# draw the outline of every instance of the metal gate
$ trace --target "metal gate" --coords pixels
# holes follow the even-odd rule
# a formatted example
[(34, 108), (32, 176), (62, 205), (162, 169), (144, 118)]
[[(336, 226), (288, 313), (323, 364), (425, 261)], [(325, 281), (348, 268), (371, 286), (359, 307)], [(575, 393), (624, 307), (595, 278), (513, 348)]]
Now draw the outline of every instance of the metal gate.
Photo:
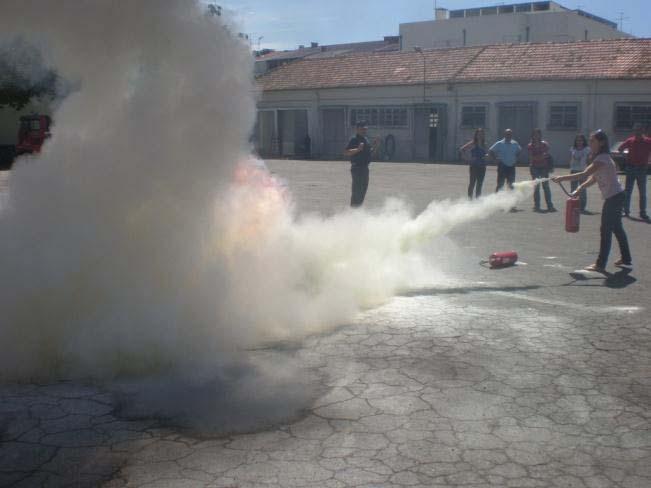
[(275, 112), (270, 110), (261, 111), (259, 110), (255, 132), (257, 133), (257, 152), (263, 157), (270, 157), (274, 156), (274, 140), (276, 136), (275, 125)]
[(323, 141), (322, 156), (327, 158), (342, 159), (342, 154), (348, 141), (346, 134), (345, 111), (343, 108), (324, 109), (321, 111), (323, 124)]
[(304, 151), (305, 139), (308, 134), (308, 125), (307, 110), (301, 109), (294, 110), (278, 110), (278, 136), (279, 140), (280, 156), (300, 156), (304, 155)]
[(513, 133), (513, 137), (522, 147), (521, 161), (528, 162), (528, 154), (526, 147), (530, 140), (531, 133), (536, 126), (536, 102), (515, 102), (513, 103), (503, 103), (498, 105), (498, 115), (499, 137), (501, 140), (504, 131), (508, 128), (512, 129)]

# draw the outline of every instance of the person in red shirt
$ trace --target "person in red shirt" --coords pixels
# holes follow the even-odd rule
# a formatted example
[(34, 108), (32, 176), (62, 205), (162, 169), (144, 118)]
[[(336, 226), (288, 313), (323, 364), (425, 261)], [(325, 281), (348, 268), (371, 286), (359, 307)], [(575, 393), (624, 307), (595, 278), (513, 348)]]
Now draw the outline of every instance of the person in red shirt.
[(626, 181), (625, 185), (626, 197), (623, 210), (625, 216), (629, 216), (632, 193), (634, 185), (637, 182), (639, 197), (640, 218), (648, 221), (649, 217), (646, 211), (647, 201), (646, 191), (647, 181), (647, 168), (651, 155), (651, 138), (645, 136), (643, 132), (643, 128), (641, 124), (635, 124), (634, 128), (635, 134), (624, 141), (619, 148), (620, 153), (628, 148), (628, 152), (626, 170)]
[[(531, 141), (528, 145), (529, 160), (532, 179), (543, 178), (549, 178), (551, 167), (551, 157), (549, 153), (549, 144), (542, 139), (542, 133), (540, 129), (534, 129), (531, 137)], [(548, 180), (542, 183), (548, 212), (557, 212), (552, 202), (550, 189)], [(534, 212), (541, 212), (540, 203), (540, 185), (536, 185), (534, 193)]]

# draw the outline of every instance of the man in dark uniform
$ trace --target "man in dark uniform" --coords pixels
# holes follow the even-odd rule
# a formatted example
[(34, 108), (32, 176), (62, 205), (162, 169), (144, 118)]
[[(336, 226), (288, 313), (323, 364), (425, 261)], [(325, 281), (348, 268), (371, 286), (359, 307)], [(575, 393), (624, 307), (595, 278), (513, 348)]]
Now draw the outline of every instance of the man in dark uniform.
[(351, 197), (351, 207), (358, 207), (362, 205), (367, 191), (369, 180), (369, 165), (371, 161), (372, 152), (376, 149), (376, 143), (372, 147), (366, 136), (367, 132), (367, 123), (359, 121), (356, 125), (356, 134), (349, 142), (344, 152), (345, 157), (350, 157), (351, 163), (352, 186)]

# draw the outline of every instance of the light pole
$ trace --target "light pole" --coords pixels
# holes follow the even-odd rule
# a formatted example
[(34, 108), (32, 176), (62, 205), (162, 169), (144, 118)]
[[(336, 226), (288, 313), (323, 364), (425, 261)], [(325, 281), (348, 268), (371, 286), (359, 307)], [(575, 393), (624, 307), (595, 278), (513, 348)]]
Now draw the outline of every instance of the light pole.
[(420, 46), (414, 46), (414, 51), (420, 54), (421, 54), (423, 63), (423, 102), (427, 101), (426, 100), (426, 61), (425, 56), (423, 50)]

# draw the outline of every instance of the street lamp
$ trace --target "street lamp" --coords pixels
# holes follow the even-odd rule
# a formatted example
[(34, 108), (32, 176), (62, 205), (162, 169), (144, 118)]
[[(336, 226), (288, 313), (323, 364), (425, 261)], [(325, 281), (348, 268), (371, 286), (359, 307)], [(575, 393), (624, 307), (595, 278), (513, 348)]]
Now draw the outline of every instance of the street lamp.
[(423, 62), (423, 102), (427, 101), (426, 100), (426, 61), (423, 49), (419, 46), (414, 46), (414, 51), (420, 54), (421, 54)]

